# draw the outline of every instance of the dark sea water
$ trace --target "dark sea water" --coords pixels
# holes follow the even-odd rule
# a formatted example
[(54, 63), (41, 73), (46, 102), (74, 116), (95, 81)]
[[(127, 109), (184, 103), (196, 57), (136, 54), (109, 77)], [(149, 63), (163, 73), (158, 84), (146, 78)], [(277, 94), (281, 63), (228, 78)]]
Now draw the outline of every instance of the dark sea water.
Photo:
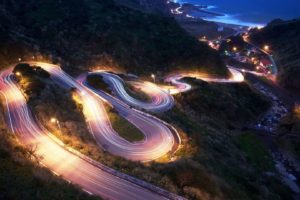
[[(221, 17), (216, 17), (210, 16), (206, 17), (207, 20), (211, 20), (228, 23), (245, 25), (254, 26), (264, 25), (272, 20), (276, 18), (287, 19), (300, 18), (300, 0), (178, 0), (175, 2), (183, 3), (183, 2), (196, 4), (201, 5), (209, 5), (209, 11), (225, 14), (225, 16)], [(202, 16), (198, 13), (192, 13), (196, 16)]]

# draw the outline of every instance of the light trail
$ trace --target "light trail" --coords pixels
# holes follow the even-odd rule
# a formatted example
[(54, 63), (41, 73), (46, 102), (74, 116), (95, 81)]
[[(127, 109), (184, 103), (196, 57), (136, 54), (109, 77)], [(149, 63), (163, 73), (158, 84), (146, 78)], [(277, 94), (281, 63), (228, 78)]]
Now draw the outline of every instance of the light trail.
[[(142, 109), (153, 112), (162, 112), (168, 110), (172, 108), (174, 104), (174, 100), (172, 96), (160, 87), (153, 83), (144, 81), (130, 81), (129, 85), (130, 84), (139, 89), (151, 98), (151, 102), (145, 102), (134, 98), (130, 96), (127, 92), (124, 87), (125, 83), (120, 77), (114, 74), (106, 72), (101, 71), (99, 72), (93, 72), (88, 74), (94, 74), (102, 76), (103, 80), (107, 83), (114, 92), (118, 98), (127, 104), (133, 106), (137, 108)], [(83, 78), (85, 77), (80, 77)]]
[[(30, 64), (34, 64), (39, 66), (50, 73), (52, 79), (61, 85), (67, 88), (76, 88), (76, 90), (81, 99), (83, 107), (83, 112), (92, 134), (99, 145), (106, 150), (115, 155), (121, 156), (128, 159), (138, 161), (149, 161), (157, 159), (172, 151), (174, 146), (178, 146), (180, 139), (177, 133), (174, 133), (174, 129), (169, 128), (167, 124), (156, 118), (148, 114), (132, 109), (128, 105), (114, 97), (105, 93), (105, 92), (86, 87), (83, 83), (83, 79), (74, 80), (74, 79), (65, 73), (57, 66), (44, 63), (31, 63)], [(114, 107), (122, 117), (123, 117), (139, 129), (144, 135), (144, 140), (135, 142), (133, 143), (128, 141), (123, 138), (113, 129), (105, 108), (103, 104), (104, 102), (108, 103)]]
[[(166, 123), (151, 115), (131, 108), (128, 104), (134, 105), (138, 107), (143, 107), (151, 111), (158, 112), (164, 111), (170, 109), (174, 103), (173, 97), (169, 94), (173, 94), (191, 89), (191, 85), (178, 81), (182, 78), (187, 76), (201, 79), (210, 82), (219, 82), (224, 83), (241, 82), (245, 79), (237, 69), (229, 68), (233, 76), (229, 79), (217, 79), (204, 77), (199, 74), (183, 73), (167, 77), (166, 80), (175, 85), (171, 88), (160, 88), (153, 83), (143, 82), (134, 82), (135, 86), (141, 87), (143, 91), (150, 95), (152, 100), (149, 104), (135, 99), (129, 96), (124, 89), (122, 80), (118, 77), (105, 72), (100, 73), (119, 95), (118, 99), (102, 91), (96, 90), (85, 85), (85, 76), (83, 76), (77, 81), (62, 71), (58, 66), (46, 63), (34, 62), (28, 62), (29, 64), (39, 66), (50, 73), (52, 79), (65, 88), (76, 88), (76, 92), (80, 97), (83, 104), (83, 110), (86, 120), (95, 139), (102, 147), (106, 146), (106, 150), (112, 153), (132, 160), (147, 161), (153, 160), (158, 158), (173, 150), (175, 145), (180, 143), (180, 139), (175, 129)], [(74, 150), (67, 150), (65, 146), (33, 118), (26, 104), (26, 100), (14, 80), (11, 67), (1, 73), (0, 86), (1, 94), (4, 96), (10, 125), (14, 133), (18, 134), (22, 141), (26, 144), (33, 144), (37, 145), (37, 154), (43, 157), (42, 163), (55, 173), (61, 175), (67, 180), (79, 185), (84, 189), (91, 193), (113, 199), (164, 199), (164, 197), (111, 174), (103, 170), (74, 153)], [(144, 133), (145, 137), (143, 141), (132, 143), (122, 138), (113, 129), (108, 117), (103, 103), (108, 103), (116, 109), (120, 115), (132, 123)], [(175, 199), (182, 199), (180, 196)]]
[(244, 77), (242, 73), (238, 70), (236, 68), (228, 67), (229, 70), (231, 74), (231, 76), (229, 79), (225, 78), (210, 78), (200, 73), (181, 73), (173, 74), (167, 77), (166, 76), (165, 82), (171, 83), (171, 84), (175, 86), (176, 87), (169, 86), (165, 86), (164, 89), (172, 94), (176, 94), (190, 90), (193, 87), (189, 84), (184, 82), (180, 80), (185, 77), (189, 77), (199, 79), (207, 82), (224, 83), (239, 83), (244, 81)]
[(56, 142), (51, 137), (51, 133), (49, 132), (38, 123), (34, 119), (27, 107), (25, 99), (13, 79), (11, 68), (1, 73), (0, 82), (0, 88), (5, 99), (10, 124), (13, 128), (13, 132), (18, 135), (20, 140), (25, 144), (37, 145), (36, 154), (43, 157), (42, 163), (55, 173), (74, 183), (96, 195), (111, 199), (124, 199), (128, 200), (137, 199), (166, 199), (166, 198), (130, 182), (119, 178), (101, 169), (72, 153)]

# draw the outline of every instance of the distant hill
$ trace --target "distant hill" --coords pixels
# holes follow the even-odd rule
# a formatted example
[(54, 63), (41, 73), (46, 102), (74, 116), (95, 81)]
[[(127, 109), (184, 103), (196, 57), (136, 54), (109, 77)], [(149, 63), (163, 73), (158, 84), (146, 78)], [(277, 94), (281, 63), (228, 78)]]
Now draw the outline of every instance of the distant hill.
[(271, 45), (270, 46), (276, 62), (279, 68), (279, 80), (281, 84), (285, 87), (289, 89), (296, 90), (300, 91), (300, 21), (298, 18), (297, 20), (285, 21), (277, 19), (269, 23), (264, 29), (252, 31), (251, 40), (255, 43), (262, 46), (265, 44)]
[(167, 5), (167, 1), (165, 0), (114, 0), (117, 5), (121, 5), (126, 6), (131, 8), (136, 9), (143, 11), (150, 12), (158, 14), (169, 15), (170, 13), (170, 11)]
[(62, 58), (57, 61), (64, 63), (64, 68), (68, 71), (86, 70), (88, 66), (103, 65), (110, 65), (122, 67), (127, 71), (139, 74), (147, 74), (159, 71), (166, 72), (176, 69), (200, 69), (221, 76), (227, 75), (227, 71), (219, 55), (205, 44), (199, 42), (194, 38), (188, 35), (172, 18), (143, 12), (115, 4), (113, 0), (65, 0), (61, 1), (43, 0), (32, 0), (19, 2), (12, 0), (6, 0), (0, 2), (0, 16), (2, 16), (0, 26), (0, 40), (6, 42), (0, 48), (0, 57), (4, 59), (1, 64), (6, 64), (6, 56), (16, 61), (18, 57), (24, 57), (26, 53), (37, 52), (43, 55), (47, 54), (52, 58)]

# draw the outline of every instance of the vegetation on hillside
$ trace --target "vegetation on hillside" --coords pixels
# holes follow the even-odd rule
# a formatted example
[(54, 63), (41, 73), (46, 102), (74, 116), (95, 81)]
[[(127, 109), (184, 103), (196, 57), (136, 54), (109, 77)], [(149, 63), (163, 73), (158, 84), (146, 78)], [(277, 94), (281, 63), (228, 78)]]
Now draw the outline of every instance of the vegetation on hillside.
[(299, 105), (295, 105), (295, 107), (293, 111), (281, 121), (279, 129), (277, 132), (279, 136), (277, 139), (277, 142), (282, 149), (284, 149), (284, 151), (288, 152), (292, 155), (297, 159), (299, 160), (300, 158), (300, 142), (299, 138), (300, 126), (300, 107)]
[[(130, 174), (184, 196), (191, 199), (289, 199), (291, 194), (289, 190), (283, 186), (277, 177), (270, 154), (255, 135), (240, 128), (241, 124), (245, 124), (267, 109), (268, 103), (257, 94), (252, 92), (247, 85), (231, 85), (209, 84), (204, 82), (186, 79), (194, 85), (195, 89), (175, 97), (177, 101), (175, 108), (165, 114), (158, 116), (175, 126), (181, 134), (183, 141), (181, 148), (175, 155), (169, 155), (168, 162), (160, 162), (142, 163), (129, 161), (112, 155), (98, 147), (87, 131), (83, 136), (78, 134), (78, 128), (68, 127), (71, 132), (66, 135), (62, 130), (63, 136), (55, 134), (64, 141), (63, 137), (71, 142), (67, 144), (96, 160), (120, 171)], [(43, 109), (38, 110), (40, 116), (44, 115), (50, 111), (61, 112), (59, 116), (71, 119), (73, 115), (80, 115), (70, 108), (61, 109), (61, 95), (53, 95), (49, 96), (56, 96), (59, 102), (52, 100), (48, 104), (38, 103)], [(76, 125), (85, 124), (84, 119), (82, 118), (76, 122)], [(71, 105), (71, 97), (62, 100)], [(34, 99), (42, 99), (41, 95)], [(50, 90), (47, 85), (44, 90)], [(67, 110), (67, 113), (62, 113), (62, 110)], [(52, 129), (49, 123), (47, 128)], [(58, 130), (55, 126), (52, 130)], [(42, 122), (47, 125), (48, 121)], [(60, 90), (57, 86), (55, 90)]]
[(85, 70), (89, 67), (99, 65), (118, 66), (123, 68), (128, 72), (149, 74), (158, 71), (169, 71), (177, 69), (197, 69), (221, 76), (227, 75), (227, 69), (218, 54), (203, 43), (199, 43), (196, 39), (189, 35), (178, 25), (174, 19), (158, 15), (144, 13), (139, 11), (117, 5), (111, 0), (92, 0), (88, 1), (74, 0), (55, 1), (47, 0), (33, 0), (15, 3), (14, 1), (9, 0), (4, 4), (0, 4), (2, 11), (7, 19), (13, 21), (13, 26), (7, 23), (7, 26), (1, 25), (4, 34), (9, 35), (10, 33), (15, 37), (9, 40), (24, 41), (30, 44), (41, 52), (46, 54), (50, 53), (53, 58), (62, 57), (63, 67), (70, 72), (78, 72), (78, 70)]
[[(73, 92), (60, 88), (50, 80), (48, 74), (36, 66), (30, 70), (26, 64), (17, 66), (14, 72), (23, 74), (18, 79), (28, 98), (28, 104), (38, 119), (44, 125), (65, 143), (96, 160), (111, 167), (150, 182), (191, 199), (292, 199), (290, 190), (281, 183), (274, 168), (270, 154), (254, 134), (242, 127), (253, 120), (268, 108), (268, 103), (246, 85), (231, 85), (209, 84), (204, 82), (187, 79), (196, 89), (176, 96), (176, 106), (170, 111), (158, 116), (176, 127), (182, 136), (183, 144), (180, 150), (169, 157), (174, 161), (162, 163), (157, 162), (145, 163), (133, 162), (110, 154), (99, 147), (88, 132), (81, 106), (73, 101)], [(0, 4), (0, 41), (3, 42), (0, 48), (0, 64), (3, 66), (17, 61), (18, 57), (26, 58), (28, 50), (36, 55), (40, 53), (62, 58), (64, 68), (69, 72), (77, 72), (93, 65), (112, 65), (122, 67), (128, 72), (148, 74), (159, 71), (165, 72), (178, 69), (196, 69), (213, 74), (222, 75), (226, 74), (226, 69), (222, 61), (215, 51), (191, 37), (177, 25), (174, 19), (144, 13), (114, 4), (112, 0), (92, 0), (88, 1), (72, 0), (59, 1), (43, 0), (44, 1), (32, 0), (16, 3), (12, 0), (8, 0)], [(85, 194), (80, 193), (71, 186), (51, 176), (46, 175), (46, 183), (41, 182), (38, 168), (33, 164), (19, 164), (24, 152), (19, 146), (7, 145), (10, 137), (1, 134), (0, 156), (1, 160), (0, 197), (21, 199), (35, 199), (45, 199), (39, 195), (44, 194), (51, 199), (67, 198), (74, 199), (88, 199)], [(288, 54), (288, 58), (279, 57), (283, 60), (298, 57), (298, 52), (285, 44), (281, 43)], [(299, 85), (297, 77), (287, 73), (288, 77), (292, 79), (293, 87)], [(286, 33), (295, 45), (299, 34)], [(61, 128), (50, 121), (51, 117), (58, 118)], [(283, 68), (296, 70), (293, 60), (289, 67), (280, 66)], [(293, 23), (288, 25), (292, 29), (297, 26)], [(274, 23), (269, 29), (276, 29)], [(273, 48), (280, 49), (270, 42)], [(7, 128), (1, 128), (2, 133)], [(282, 80), (287, 79), (282, 75)], [(27, 192), (33, 190), (32, 194)]]
[(248, 85), (235, 85), (231, 84), (225, 85), (203, 83), (205, 82), (185, 79), (192, 83), (195, 88), (185, 94), (181, 94), (176, 96), (177, 103), (175, 108), (162, 117), (167, 121), (179, 127), (188, 135), (189, 141), (193, 143), (196, 147), (197, 151), (193, 156), (188, 159), (180, 159), (189, 161), (180, 165), (176, 162), (172, 165), (176, 170), (168, 168), (167, 172), (172, 172), (171, 179), (178, 182), (180, 188), (189, 194), (189, 198), (200, 199), (287, 199), (291, 198), (290, 190), (278, 179), (270, 153), (258, 137), (252, 132), (241, 127), (242, 124), (246, 124), (255, 119), (255, 117), (266, 110), (269, 105), (264, 98), (249, 89)]
[(114, 130), (122, 137), (131, 142), (135, 142), (140, 141), (144, 139), (144, 134), (136, 127), (120, 115), (115, 109), (111, 108), (108, 106), (106, 106), (108, 116)]
[(251, 37), (251, 41), (261, 46), (266, 44), (270, 46), (271, 53), (272, 53), (279, 68), (279, 82), (285, 87), (292, 90), (300, 91), (300, 28), (300, 20), (283, 21), (281, 20), (275, 20), (270, 23), (264, 28), (260, 30), (252, 30)]
[(94, 74), (91, 74), (87, 76), (86, 80), (88, 85), (98, 90), (101, 90), (105, 92), (110, 94), (111, 93), (111, 89), (110, 89), (108, 84), (104, 81), (102, 76)]
[(186, 78), (183, 80), (192, 84), (193, 88), (191, 91), (177, 95), (176, 99), (183, 105), (188, 108), (195, 113), (200, 116), (206, 116), (211, 117), (215, 119), (220, 119), (220, 121), (216, 124), (217, 126), (224, 125), (229, 127), (233, 127), (239, 125), (246, 125), (250, 122), (256, 119), (260, 114), (264, 112), (268, 109), (270, 105), (268, 101), (261, 95), (252, 91), (250, 87), (246, 83), (232, 84), (227, 84), (209, 83), (199, 80), (191, 78)]

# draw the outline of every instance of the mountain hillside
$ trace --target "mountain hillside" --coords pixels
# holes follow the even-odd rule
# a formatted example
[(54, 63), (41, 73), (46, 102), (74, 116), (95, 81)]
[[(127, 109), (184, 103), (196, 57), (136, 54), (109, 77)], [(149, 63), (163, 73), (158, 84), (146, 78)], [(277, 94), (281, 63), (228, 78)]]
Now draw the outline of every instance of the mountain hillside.
[(264, 29), (258, 30), (254, 30), (251, 36), (251, 40), (255, 43), (261, 46), (266, 44), (270, 46), (271, 52), (274, 56), (275, 60), (278, 65), (279, 69), (279, 82), (285, 87), (289, 89), (296, 90), (300, 91), (300, 20), (285, 21), (279, 20), (275, 20), (268, 24)]
[(165, 0), (115, 0), (116, 5), (117, 4), (126, 6), (131, 8), (136, 9), (143, 11), (150, 12), (158, 14), (169, 15), (170, 13), (170, 12), (167, 5), (167, 1)]
[[(221, 59), (215, 51), (211, 49), (205, 44), (200, 43), (194, 38), (190, 36), (178, 25), (174, 19), (158, 15), (145, 13), (115, 4), (113, 0), (66, 0), (62, 1), (40, 0), (32, 0), (21, 2), (17, 2), (13, 0), (5, 0), (0, 3), (0, 31), (1, 39), (5, 45), (1, 45), (1, 57), (5, 59), (13, 55), (15, 61), (19, 57), (23, 57), (33, 52), (42, 54), (64, 63), (64, 70), (72, 71), (86, 70), (89, 66), (101, 65), (118, 66), (129, 72), (149, 74), (158, 70), (165, 72), (175, 69), (200, 69), (221, 76), (225, 75), (227, 71)], [(27, 45), (31, 50), (21, 50)], [(1, 65), (8, 64), (2, 61)]]

